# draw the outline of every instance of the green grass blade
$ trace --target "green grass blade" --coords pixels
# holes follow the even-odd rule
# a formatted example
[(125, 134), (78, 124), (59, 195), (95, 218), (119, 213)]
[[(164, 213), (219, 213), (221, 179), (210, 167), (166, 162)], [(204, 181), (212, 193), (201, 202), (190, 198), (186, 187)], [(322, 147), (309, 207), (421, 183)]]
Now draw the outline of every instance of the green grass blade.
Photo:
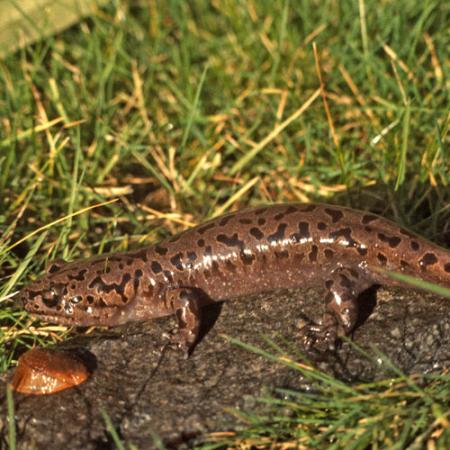
[(118, 450), (126, 450), (125, 446), (119, 437), (119, 436), (109, 416), (106, 411), (102, 408), (101, 407), (100, 412), (105, 423), (107, 432), (109, 433), (117, 449)]
[(10, 384), (6, 384), (6, 395), (7, 411), (8, 433), (8, 442), (9, 450), (16, 450), (16, 429), (14, 407), (14, 403), (13, 392)]

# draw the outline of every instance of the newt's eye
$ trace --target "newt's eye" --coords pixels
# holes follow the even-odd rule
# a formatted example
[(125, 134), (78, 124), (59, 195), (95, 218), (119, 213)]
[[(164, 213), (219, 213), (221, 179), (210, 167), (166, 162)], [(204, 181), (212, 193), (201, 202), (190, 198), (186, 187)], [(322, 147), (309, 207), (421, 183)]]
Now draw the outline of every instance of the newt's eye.
[(56, 291), (54, 288), (50, 288), (52, 289), (43, 292), (42, 297), (43, 303), (48, 307), (55, 307), (58, 303), (58, 296)]
[(44, 299), (47, 300), (52, 300), (56, 297), (56, 293), (54, 289), (50, 289), (52, 290), (44, 291), (43, 296)]

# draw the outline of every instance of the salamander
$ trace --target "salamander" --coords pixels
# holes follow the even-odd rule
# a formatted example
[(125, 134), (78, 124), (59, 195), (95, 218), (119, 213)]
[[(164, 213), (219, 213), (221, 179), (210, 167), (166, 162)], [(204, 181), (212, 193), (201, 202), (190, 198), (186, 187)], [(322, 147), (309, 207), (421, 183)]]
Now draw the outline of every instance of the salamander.
[(323, 288), (326, 307), (319, 325), (309, 326), (306, 342), (322, 340), (332, 345), (340, 335), (348, 335), (354, 328), (358, 311), (357, 299), (361, 292), (375, 284), (395, 285), (400, 283), (387, 276), (383, 269), (402, 273), (450, 288), (450, 252), (375, 214), (327, 204), (293, 204), (263, 206), (230, 213), (216, 218), (146, 248), (67, 263), (54, 262), (49, 265), (46, 274), (22, 290), (20, 296), (26, 310), (48, 322), (80, 326), (113, 326), (175, 314), (178, 321), (178, 330), (172, 339), (187, 353), (194, 345), (198, 337), (202, 307), (207, 304), (263, 292), (306, 286)]

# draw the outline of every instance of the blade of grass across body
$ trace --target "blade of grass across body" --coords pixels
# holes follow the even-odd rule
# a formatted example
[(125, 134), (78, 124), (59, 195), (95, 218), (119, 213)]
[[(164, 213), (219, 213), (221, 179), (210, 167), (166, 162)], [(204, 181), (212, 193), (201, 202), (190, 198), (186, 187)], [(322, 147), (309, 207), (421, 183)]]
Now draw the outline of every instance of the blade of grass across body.
[(83, 208), (80, 210), (51, 222), (51, 223), (42, 226), (28, 234), (11, 245), (5, 249), (2, 250), (0, 254), (7, 253), (17, 246), (31, 238), (33, 236), (42, 232), (43, 231), (48, 229), (59, 223), (63, 222), (69, 218), (82, 214), (90, 210), (104, 206), (114, 203), (118, 201), (118, 199), (115, 199), (96, 204)]

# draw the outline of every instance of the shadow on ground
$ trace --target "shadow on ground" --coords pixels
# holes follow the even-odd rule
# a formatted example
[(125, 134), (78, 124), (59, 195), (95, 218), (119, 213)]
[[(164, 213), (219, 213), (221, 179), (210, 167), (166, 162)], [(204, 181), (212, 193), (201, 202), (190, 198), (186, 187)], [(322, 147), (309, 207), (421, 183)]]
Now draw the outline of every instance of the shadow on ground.
[[(220, 311), (214, 308), (208, 311), (210, 328), (189, 359), (185, 360), (175, 349), (162, 350), (165, 342), (163, 334), (172, 328), (174, 323), (172, 318), (157, 320), (98, 335), (91, 338), (75, 338), (69, 345), (85, 347), (96, 359), (97, 368), (93, 377), (85, 384), (73, 389), (48, 396), (36, 397), (14, 394), (19, 449), (74, 449), (95, 450), (115, 448), (106, 431), (101, 409), (108, 414), (121, 438), (141, 450), (154, 448), (152, 435), (158, 435), (168, 446), (176, 448), (211, 431), (218, 431), (244, 426), (229, 409), (253, 409), (259, 407), (253, 397), (272, 392), (276, 387), (301, 388), (306, 382), (293, 370), (278, 365), (228, 342), (222, 334), (268, 349), (263, 335), (281, 343), (283, 337), (294, 343), (298, 332), (299, 314), (316, 318), (320, 297), (314, 290), (284, 292), (225, 303)], [(364, 316), (373, 309), (372, 313), (354, 333), (354, 341), (373, 355), (370, 345), (376, 346), (406, 373), (438, 371), (450, 366), (450, 301), (404, 289), (377, 291), (377, 302), (366, 309)], [(346, 342), (337, 353), (316, 365), (349, 381), (368, 380), (390, 375), (384, 364), (363, 357)], [(2, 395), (0, 426), (3, 443), (6, 449), (6, 404)], [(1, 379), (0, 392), (5, 392), (5, 381), (12, 376), (9, 372)]]

